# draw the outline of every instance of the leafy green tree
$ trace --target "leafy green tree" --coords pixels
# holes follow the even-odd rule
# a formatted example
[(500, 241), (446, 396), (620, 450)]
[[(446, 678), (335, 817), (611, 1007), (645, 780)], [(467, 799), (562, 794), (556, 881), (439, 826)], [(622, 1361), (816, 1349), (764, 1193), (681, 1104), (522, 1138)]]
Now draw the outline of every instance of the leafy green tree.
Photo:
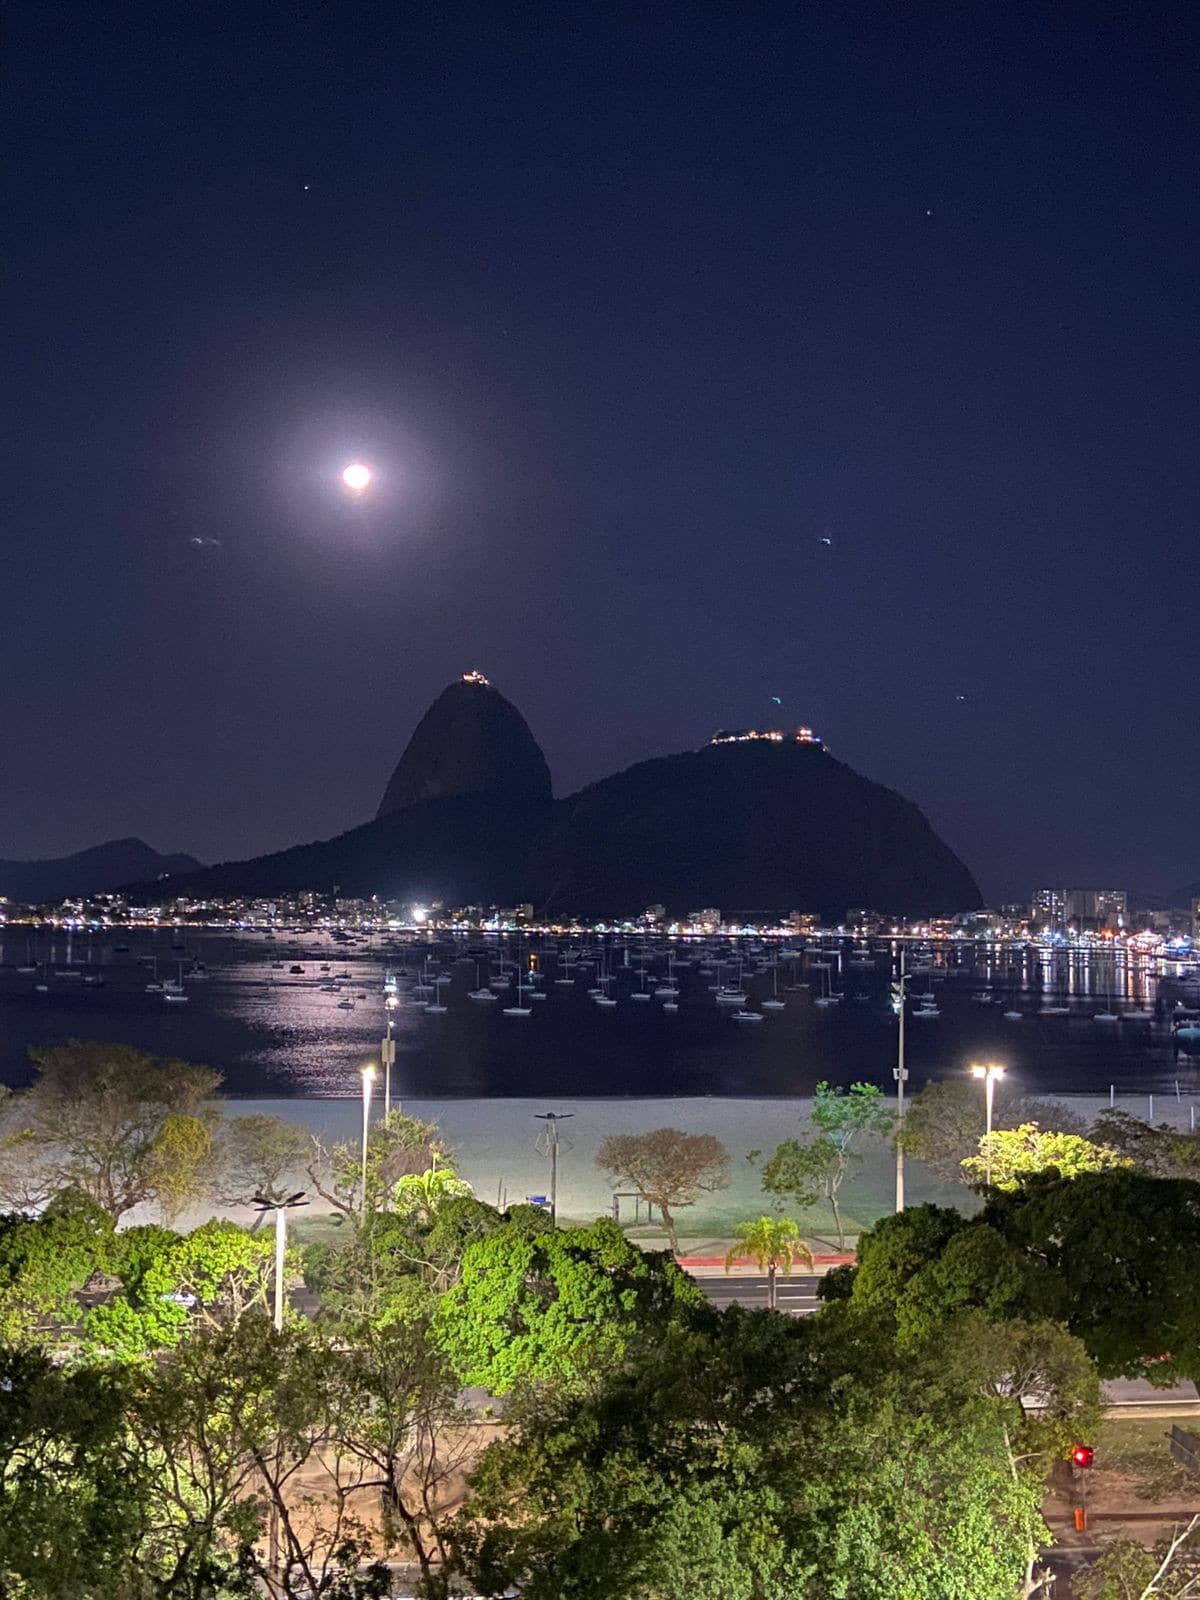
[[(204, 1134), (214, 1114), (206, 1105), (220, 1088), (221, 1075), (205, 1067), (149, 1056), (129, 1046), (73, 1040), (64, 1045), (29, 1051), (38, 1072), (33, 1084), (11, 1097), (7, 1110), (5, 1140), (10, 1158), (0, 1165), (0, 1201), (22, 1205), (36, 1176), (36, 1187), (47, 1196), (71, 1187), (87, 1195), (115, 1222), (138, 1205), (164, 1200), (169, 1209), (191, 1196), (200, 1180), (204, 1158)], [(19, 1161), (25, 1170), (20, 1193), (13, 1194), (10, 1169)]]
[(689, 1134), (675, 1128), (660, 1128), (641, 1134), (612, 1134), (603, 1140), (595, 1162), (614, 1185), (626, 1185), (659, 1210), (673, 1253), (680, 1253), (676, 1211), (695, 1205), (702, 1195), (725, 1189), (729, 1183), (729, 1156), (723, 1144), (712, 1134)]
[[(953, 1315), (976, 1308), (994, 1319), (1019, 1316), (1036, 1302), (1037, 1269), (1015, 1245), (981, 1219), (967, 1219), (954, 1210), (925, 1204), (884, 1218), (858, 1240), (858, 1264), (851, 1284), (854, 1305), (894, 1316), (899, 1341), (929, 1337)], [(1047, 1286), (1057, 1302), (1054, 1284)]]
[[(962, 1166), (963, 1160), (978, 1153), (979, 1141), (985, 1132), (985, 1108), (978, 1084), (960, 1077), (928, 1083), (908, 1100), (903, 1129), (896, 1135), (906, 1154), (922, 1162), (946, 1182), (969, 1182)], [(1006, 1081), (1000, 1081), (994, 1097), (993, 1126), (998, 1129), (1012, 1128), (1023, 1122), (1034, 1122), (1063, 1133), (1085, 1133), (1085, 1125), (1070, 1109), (1057, 1102), (1031, 1099)]]
[(1200, 1179), (1200, 1133), (1183, 1133), (1165, 1124), (1154, 1126), (1122, 1110), (1113, 1108), (1103, 1111), (1093, 1122), (1091, 1137), (1094, 1142), (1111, 1148), (1130, 1161), (1136, 1170), (1148, 1176)]
[(392, 1206), (394, 1210), (422, 1225), (431, 1226), (448, 1201), (471, 1196), (473, 1192), (470, 1184), (447, 1167), (433, 1168), (421, 1173), (405, 1174), (396, 1181), (392, 1189)]
[(611, 1219), (602, 1219), (585, 1228), (552, 1230), (539, 1212), (532, 1217), (510, 1216), (498, 1230), (465, 1250), (459, 1281), (440, 1299), (434, 1319), (434, 1331), (461, 1380), (502, 1396), (518, 1384), (533, 1382), (582, 1383), (622, 1360), (630, 1348), (697, 1312), (705, 1303), (699, 1288), (664, 1254), (642, 1252)]
[[(260, 1196), (271, 1202), (280, 1202), (296, 1190), (296, 1175), (303, 1170), (311, 1154), (311, 1137), (304, 1128), (280, 1118), (262, 1113), (227, 1118), (222, 1124), (216, 1151), (219, 1175), (216, 1187), (221, 1199), (231, 1204), (250, 1205)], [(260, 1213), (254, 1224), (257, 1229), (266, 1213)]]
[(132, 1552), (144, 1523), (148, 1483), (135, 1454), (128, 1447), (126, 1417), (130, 1399), (126, 1377), (119, 1372), (90, 1369), (67, 1370), (41, 1353), (0, 1348), (0, 1594), (19, 1600), (99, 1600), (136, 1593)]
[(798, 1225), (793, 1219), (764, 1217), (740, 1224), (735, 1231), (735, 1242), (728, 1251), (724, 1262), (727, 1274), (739, 1256), (749, 1255), (768, 1278), (768, 1309), (775, 1309), (777, 1304), (776, 1280), (778, 1270), (789, 1276), (796, 1260), (803, 1260), (810, 1268), (815, 1264), (812, 1252), (800, 1237)]
[[(271, 1305), (274, 1271), (273, 1241), (230, 1222), (214, 1220), (183, 1236), (160, 1228), (133, 1229), (118, 1237), (113, 1269), (121, 1287), (106, 1300), (88, 1311), (83, 1324), (84, 1337), (90, 1352), (126, 1359), (178, 1344), (191, 1329), (235, 1323), (252, 1310), (265, 1315)], [(294, 1254), (286, 1266), (296, 1276), (298, 1263)]]
[(56, 1346), (69, 1336), (82, 1314), (81, 1297), (86, 1286), (110, 1267), (114, 1248), (113, 1226), (105, 1213), (86, 1197), (65, 1190), (37, 1219), (13, 1216), (0, 1217), (0, 1343), (16, 1347)]
[(1060, 1322), (1084, 1343), (1103, 1377), (1143, 1377), (1162, 1385), (1200, 1376), (1200, 1321), (1196, 1314), (1200, 1264), (1200, 1183), (1150, 1178), (1123, 1168), (1064, 1178), (1052, 1174), (1030, 1179), (1013, 1191), (993, 1190), (981, 1215), (969, 1220), (935, 1207), (917, 1207), (883, 1220), (858, 1240), (859, 1265), (849, 1285), (852, 1305), (890, 1318), (902, 1339), (931, 1336), (950, 1316), (975, 1308), (995, 1319), (1049, 1319)]
[(798, 1209), (807, 1209), (822, 1195), (832, 1211), (840, 1249), (845, 1249), (845, 1229), (840, 1206), (840, 1192), (852, 1162), (862, 1159), (852, 1146), (864, 1136), (886, 1134), (893, 1126), (894, 1116), (876, 1085), (855, 1082), (846, 1091), (823, 1081), (817, 1085), (810, 1117), (817, 1134), (811, 1140), (784, 1140), (764, 1166), (762, 1183), (765, 1191), (792, 1202)]
[(1108, 1146), (1096, 1144), (1080, 1135), (1041, 1130), (1035, 1123), (1025, 1123), (1014, 1129), (995, 1131), (979, 1140), (979, 1154), (965, 1159), (962, 1166), (969, 1179), (977, 1184), (989, 1181), (998, 1189), (1015, 1189), (1024, 1178), (1053, 1171), (1066, 1179), (1082, 1174), (1132, 1166), (1130, 1159)]
[(1009, 1391), (1020, 1364), (1011, 1347), (947, 1363), (940, 1339), (910, 1348), (899, 1362), (881, 1321), (843, 1308), (801, 1321), (733, 1311), (698, 1326), (672, 1328), (585, 1390), (543, 1392), (510, 1409), (508, 1436), (486, 1450), (450, 1539), (457, 1564), (477, 1592), (498, 1594), (510, 1585), (530, 1600), (682, 1600), (700, 1594), (724, 1600), (828, 1600), (1010, 1600), (1036, 1581), (1036, 1551), (1045, 1534), (1038, 1511), (1050, 1434), (1028, 1434), (1024, 1410)]
[[(367, 1144), (366, 1212), (388, 1208), (396, 1183), (406, 1175), (422, 1173), (432, 1168), (454, 1168), (437, 1126), (394, 1111), (371, 1126)], [(361, 1146), (358, 1141), (341, 1141), (328, 1148), (318, 1137), (312, 1141), (307, 1171), (318, 1193), (341, 1214), (355, 1218), (361, 1217)]]
[[(348, 1377), (357, 1355), (341, 1338), (332, 1343), (304, 1324), (276, 1334), (266, 1316), (252, 1314), (233, 1324), (201, 1330), (146, 1368), (137, 1407), (135, 1435), (155, 1487), (150, 1533), (138, 1553), (169, 1595), (269, 1594), (279, 1600), (361, 1600), (387, 1594), (388, 1535), (363, 1513), (377, 1474), (373, 1459), (348, 1447), (364, 1419), (384, 1428), (388, 1419), (373, 1415), (380, 1396), (361, 1393), (361, 1365)], [(265, 1535), (275, 1529), (276, 1560)]]

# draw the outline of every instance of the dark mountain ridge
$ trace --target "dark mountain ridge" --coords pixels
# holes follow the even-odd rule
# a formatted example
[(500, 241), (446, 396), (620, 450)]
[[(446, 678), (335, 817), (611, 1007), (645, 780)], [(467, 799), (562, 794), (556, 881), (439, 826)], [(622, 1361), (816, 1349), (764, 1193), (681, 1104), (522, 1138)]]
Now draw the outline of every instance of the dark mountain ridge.
[(485, 905), (531, 902), (542, 911), (590, 917), (633, 915), (658, 902), (675, 916), (700, 907), (815, 912), (834, 919), (855, 905), (907, 916), (944, 915), (982, 904), (973, 876), (910, 802), (831, 757), (821, 746), (788, 740), (727, 743), (646, 761), (553, 802), (548, 767), (520, 712), (473, 673), (438, 697), (404, 750), (376, 819), (330, 839), (177, 876), (169, 893), (207, 898), (338, 891), (345, 897)]
[(183, 853), (161, 854), (139, 839), (130, 837), (111, 841), (63, 857), (28, 861), (0, 860), (0, 894), (23, 904), (47, 904), (70, 898), (112, 891), (134, 879), (154, 881), (168, 874), (190, 873), (203, 867), (195, 857)]

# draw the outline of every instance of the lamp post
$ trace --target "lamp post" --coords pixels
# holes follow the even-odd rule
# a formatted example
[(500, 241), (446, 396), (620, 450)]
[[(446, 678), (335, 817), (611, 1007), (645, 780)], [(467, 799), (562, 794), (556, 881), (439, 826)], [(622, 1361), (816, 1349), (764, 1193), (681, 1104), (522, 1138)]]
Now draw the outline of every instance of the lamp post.
[(381, 1059), (384, 1070), (384, 1106), (385, 1120), (390, 1116), (391, 1106), (391, 1094), (390, 1089), (391, 1071), (395, 1058), (395, 1043), (393, 1035), (393, 1015), (399, 1003), (398, 998), (394, 993), (388, 993), (385, 998), (386, 1020), (386, 1034), (381, 1043)]
[(372, 1088), (377, 1071), (373, 1065), (369, 1064), (361, 1068), (363, 1111), (361, 1161), (361, 1189), (360, 1214), (365, 1215), (367, 1199), (367, 1171), (370, 1104)]
[(985, 1182), (990, 1188), (992, 1175), (992, 1154), (990, 1140), (992, 1132), (995, 1085), (997, 1080), (1005, 1076), (1005, 1067), (996, 1063), (972, 1064), (972, 1075), (985, 1083)]
[(574, 1114), (545, 1113), (535, 1115), (536, 1119), (544, 1121), (547, 1125), (546, 1132), (547, 1145), (551, 1161), (550, 1212), (552, 1224), (556, 1223), (557, 1203), (557, 1180), (559, 1145), (558, 1122), (572, 1118)]
[(902, 1139), (904, 1127), (905, 1103), (905, 1085), (908, 1075), (905, 1063), (906, 984), (911, 975), (905, 973), (905, 947), (901, 945), (899, 956), (899, 970), (897, 979), (891, 985), (892, 1004), (898, 1015), (898, 1034), (897, 1063), (892, 1072), (897, 1084), (897, 1111), (895, 1185), (895, 1211), (900, 1213), (905, 1207), (905, 1159)]
[[(260, 1214), (272, 1209), (275, 1214), (275, 1242), (273, 1322), (276, 1333), (281, 1333), (283, 1326), (285, 1255), (286, 1251), (286, 1218), (288, 1210), (309, 1204), (303, 1190), (284, 1198), (273, 1199), (259, 1191), (253, 1198), (253, 1204)], [(272, 1500), (268, 1525), (268, 1569), (277, 1573), (279, 1565), (279, 1517), (277, 1504)], [(278, 1478), (282, 1452), (282, 1439), (276, 1444), (276, 1470)]]

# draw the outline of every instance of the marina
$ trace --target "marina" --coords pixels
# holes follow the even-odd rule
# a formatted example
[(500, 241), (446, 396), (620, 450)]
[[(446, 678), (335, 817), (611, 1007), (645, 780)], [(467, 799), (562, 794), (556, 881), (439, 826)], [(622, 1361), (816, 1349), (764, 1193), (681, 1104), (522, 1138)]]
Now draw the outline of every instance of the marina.
[(29, 1078), (28, 1049), (78, 1037), (129, 1043), (153, 1053), (204, 1062), (224, 1072), (227, 1094), (333, 1096), (356, 1093), (358, 1067), (376, 1056), (389, 1025), (395, 1038), (397, 1092), (444, 1098), (542, 1095), (791, 1096), (811, 1092), (817, 1082), (875, 1081), (890, 1091), (896, 1031), (891, 987), (905, 959), (910, 1085), (960, 1072), (971, 1059), (1001, 1059), (1031, 1093), (1200, 1095), (1200, 964), (1121, 946), (819, 936), (667, 939), (654, 935), (414, 934), (390, 938), (328, 929), (272, 932), (164, 928), (83, 933), (9, 926), (0, 932), (0, 1080), (15, 1086)]

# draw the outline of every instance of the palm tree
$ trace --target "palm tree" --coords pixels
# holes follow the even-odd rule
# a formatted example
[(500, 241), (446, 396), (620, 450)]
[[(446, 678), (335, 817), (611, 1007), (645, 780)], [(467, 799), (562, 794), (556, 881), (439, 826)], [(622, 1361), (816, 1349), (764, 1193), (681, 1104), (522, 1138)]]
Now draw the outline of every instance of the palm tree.
[(423, 1173), (403, 1175), (393, 1186), (393, 1205), (398, 1212), (409, 1214), (422, 1224), (432, 1224), (441, 1205), (446, 1200), (472, 1194), (473, 1190), (469, 1183), (456, 1175), (450, 1167), (434, 1167)]
[(768, 1280), (768, 1308), (776, 1309), (776, 1275), (779, 1268), (789, 1275), (796, 1260), (803, 1260), (810, 1268), (815, 1264), (812, 1252), (800, 1237), (798, 1224), (790, 1218), (777, 1219), (763, 1216), (754, 1221), (740, 1224), (736, 1230), (736, 1242), (732, 1245), (725, 1258), (725, 1269), (728, 1274), (736, 1259), (747, 1254), (754, 1259), (760, 1270), (766, 1272)]

